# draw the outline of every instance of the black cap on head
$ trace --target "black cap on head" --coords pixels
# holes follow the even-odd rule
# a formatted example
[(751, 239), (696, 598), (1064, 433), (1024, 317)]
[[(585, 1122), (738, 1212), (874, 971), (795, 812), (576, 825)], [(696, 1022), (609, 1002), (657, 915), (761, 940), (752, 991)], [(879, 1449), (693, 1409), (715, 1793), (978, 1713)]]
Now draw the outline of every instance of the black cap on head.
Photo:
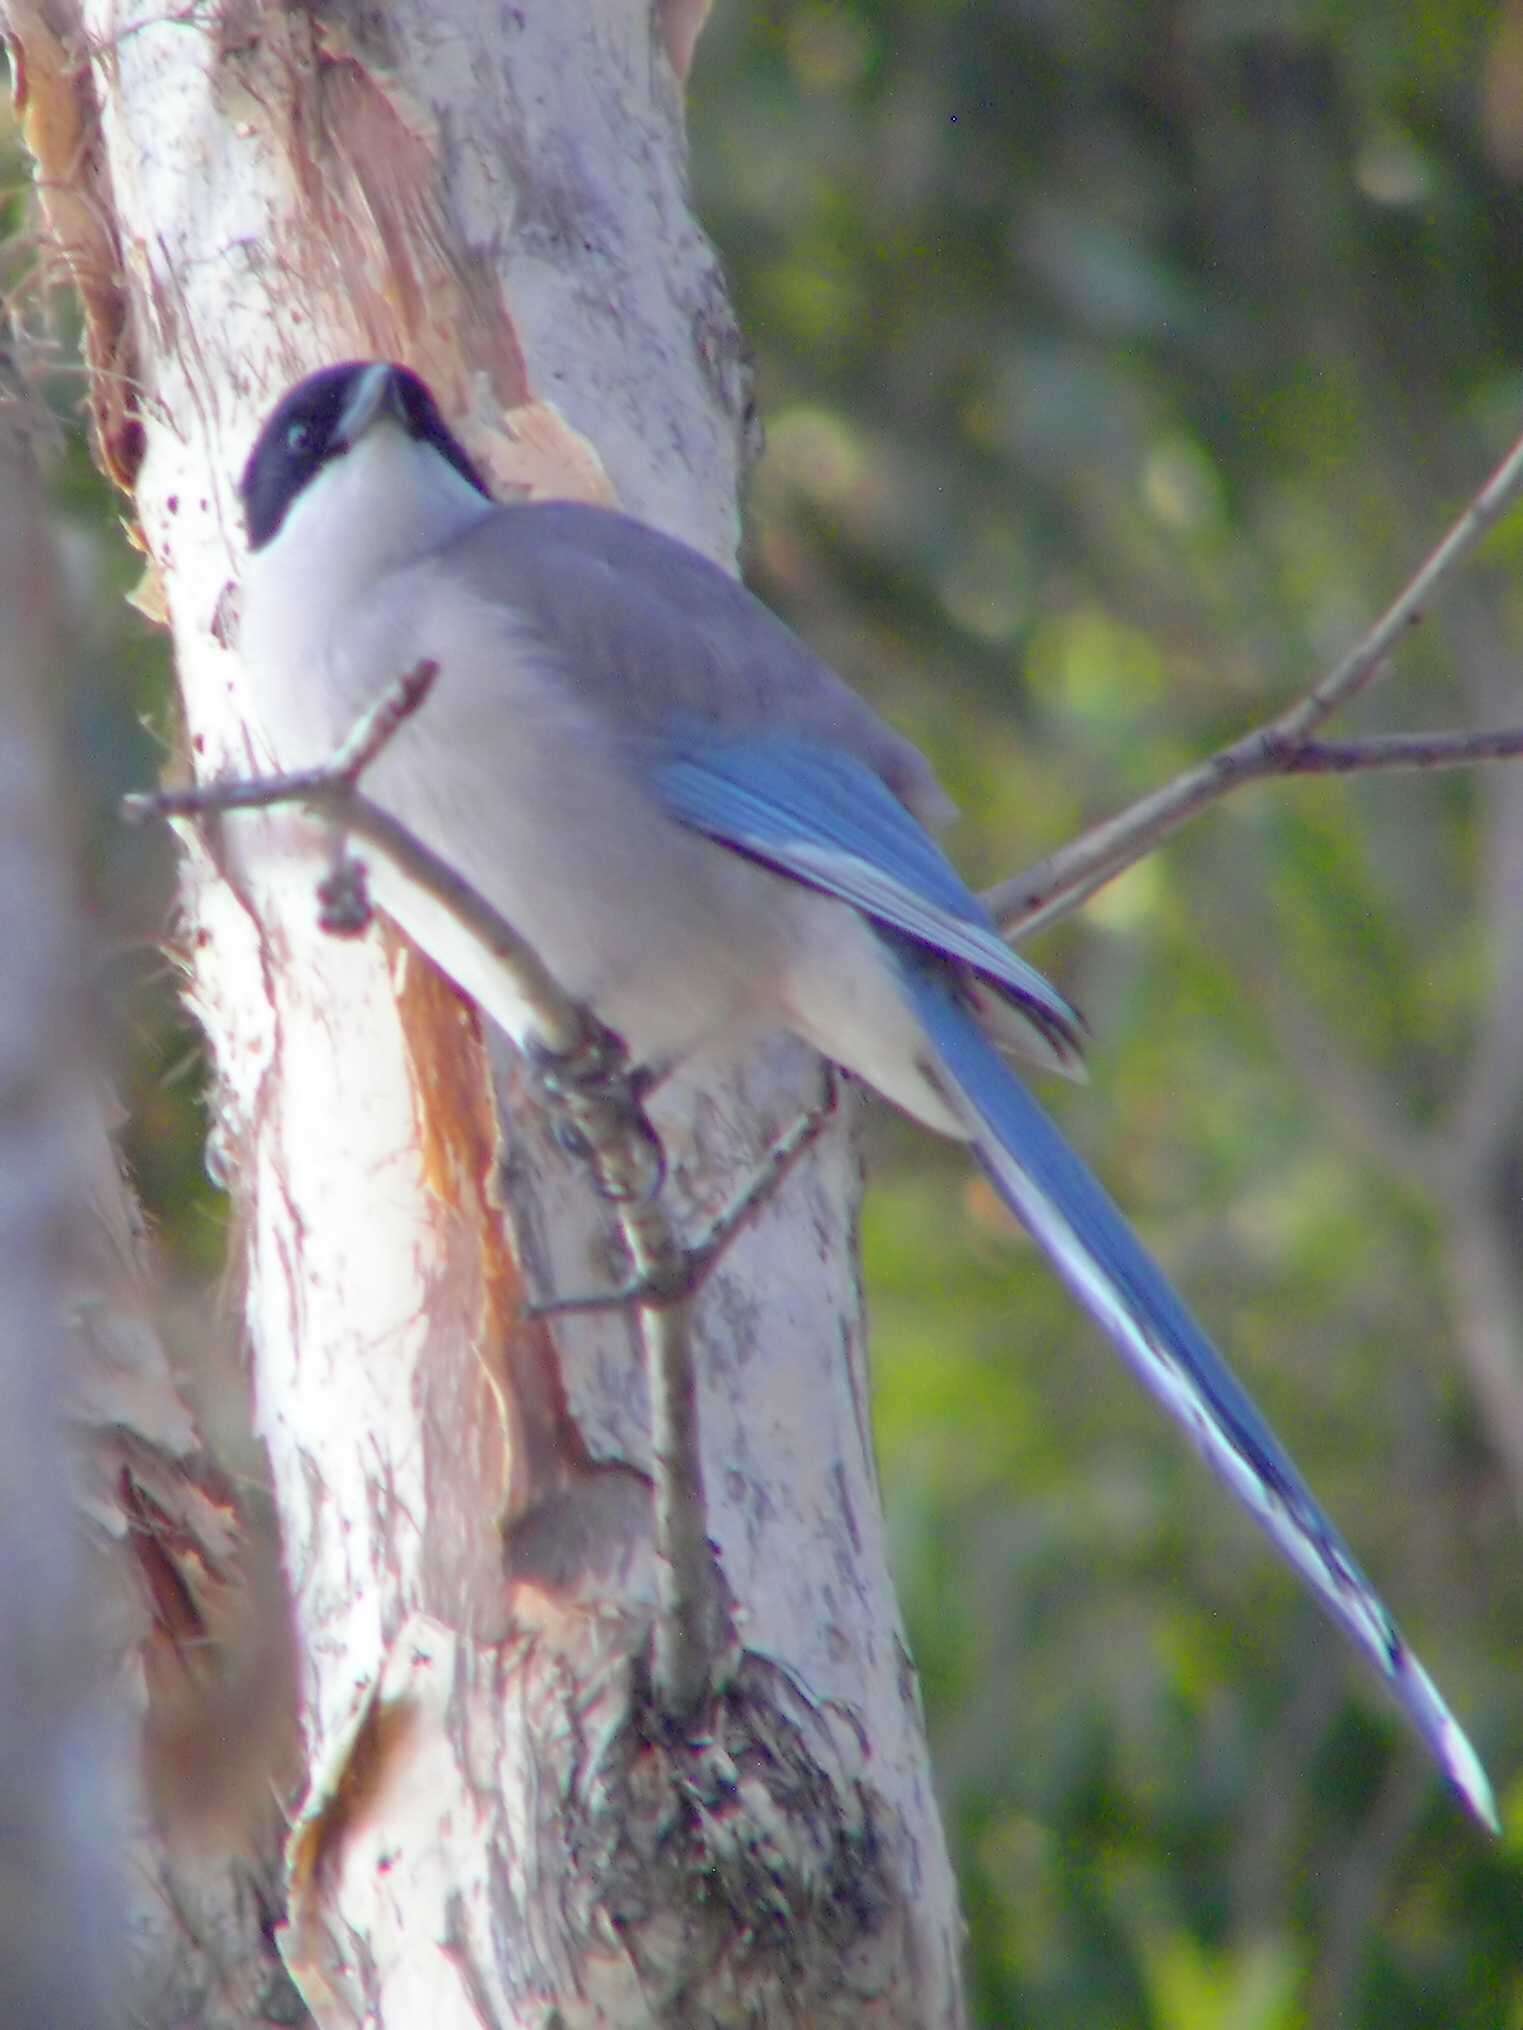
[[(376, 414), (387, 413), (414, 438), (432, 444), (485, 499), (493, 496), (475, 465), (446, 425), (431, 392), (417, 375), (401, 365), (356, 360), (318, 370), (288, 391), (263, 425), (238, 482), (250, 548), (258, 551), (278, 534), (291, 505), (324, 464), (348, 450)], [(378, 398), (367, 406), (359, 429), (352, 428), (356, 401), (368, 376), (383, 375), (372, 391)]]

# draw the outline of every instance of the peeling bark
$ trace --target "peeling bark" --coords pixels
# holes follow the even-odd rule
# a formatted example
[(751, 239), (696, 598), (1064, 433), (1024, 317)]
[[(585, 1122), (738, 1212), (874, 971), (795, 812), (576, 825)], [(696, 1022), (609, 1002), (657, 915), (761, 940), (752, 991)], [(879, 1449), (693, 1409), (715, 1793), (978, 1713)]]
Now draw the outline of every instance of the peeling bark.
[(79, 1356), (68, 1406), (77, 1446), (77, 1501), (93, 1545), (93, 1590), (122, 1748), (138, 1745), (108, 1824), (112, 1850), (128, 1857), (117, 1883), (122, 1932), (113, 2017), (147, 2030), (240, 2030), (307, 2020), (272, 1938), (284, 1901), (278, 1795), (296, 1781), (295, 1705), (287, 1615), (272, 1542), (255, 1529), (229, 1478), (210, 1458), (175, 1374), (160, 1322), (162, 1296), (132, 1199), (107, 1140), (103, 1108), (91, 1109), (82, 1143), (90, 1194), (77, 1228), (74, 1316)]
[[(648, 1419), (632, 1321), (618, 1315), (526, 1324), (525, 1292), (575, 1294), (620, 1280), (602, 1207), (523, 1098), (518, 1064), (400, 935), (341, 945), (317, 932), (304, 824), (264, 813), (186, 841), (182, 904), (195, 966), (189, 991), (218, 1061), (221, 1154), (241, 1210), (245, 1318), (299, 1641), (308, 1788), (288, 1847), (287, 1961), (322, 2024), (960, 2023), (960, 1926), (886, 1560), (871, 1450), (854, 1226), (859, 1166), (847, 1133), (828, 1136), (727, 1255), (696, 1310), (709, 1525), (734, 1604), (735, 1658), (699, 1729), (674, 1742), (652, 1722), (642, 1672), (653, 1608)], [(325, 360), (373, 353), (418, 367), (502, 488), (613, 499), (729, 564), (749, 428), (742, 354), (714, 257), (687, 208), (679, 84), (702, 14), (601, 0), (533, 9), (425, 2), (315, 14), (250, 1), (175, 14), (54, 0), (11, 6), (51, 225), (69, 253), (89, 319), (97, 432), (108, 467), (133, 484), (142, 536), (176, 640), (190, 768), (202, 778), (257, 768), (236, 652), (237, 519), (230, 486), (262, 414), (290, 380)], [(808, 1053), (780, 1042), (746, 1062), (694, 1064), (655, 1103), (679, 1211), (700, 1223), (818, 1086)]]

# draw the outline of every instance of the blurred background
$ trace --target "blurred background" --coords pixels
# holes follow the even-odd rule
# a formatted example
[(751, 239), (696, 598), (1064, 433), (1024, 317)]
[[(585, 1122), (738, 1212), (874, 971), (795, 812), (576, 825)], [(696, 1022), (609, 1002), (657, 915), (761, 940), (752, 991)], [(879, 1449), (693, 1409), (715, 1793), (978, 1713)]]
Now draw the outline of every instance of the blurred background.
[[(1056, 2030), (1519, 2030), (1523, 2005), (1523, 765), (1478, 773), (1278, 784), (1239, 793), (1030, 948), (1092, 1022), (1092, 1083), (1043, 1093), (1226, 1346), (1468, 1725), (1497, 1782), (1510, 1835), (1493, 1846), (1464, 1817), (1343, 1647), (1078, 1315), (956, 1153), (877, 1114), (867, 1221), (884, 1500), (966, 1911), (975, 2020)], [(975, 881), (1003, 878), (1300, 694), (1363, 632), (1523, 428), (1523, 4), (1447, 0), (719, 0), (692, 79), (693, 180), (755, 350), (768, 449), (749, 498), (748, 564), (756, 586), (929, 750), (967, 815), (951, 843)], [(116, 828), (112, 800), (159, 769), (168, 690), (160, 637), (123, 604), (137, 568), (77, 433), (81, 380), (35, 289), (46, 271), (23, 236), (4, 253), (9, 300), (53, 358), (57, 504), (86, 634), (75, 714), (101, 796), (92, 863), (126, 1143), (167, 1259), (193, 1300), (220, 1276), (226, 1213), (202, 1152), (204, 1063), (151, 932), (168, 892), (161, 843)], [(1373, 696), (1331, 732), (1517, 724), (1523, 717), (1523, 514), (1494, 535)], [(12, 152), (12, 224), (26, 177)]]
[[(1523, 771), (1327, 780), (1241, 791), (1029, 949), (1092, 1022), (1091, 1084), (1043, 1093), (1234, 1357), (1476, 1736), (1501, 1791), (1513, 1838), (1494, 1848), (1468, 1824), (1329, 1629), (1112, 1359), (956, 1153), (880, 1115), (866, 1221), (884, 1497), (968, 1919), (977, 2020), (1057, 2030), (1284, 2030), (1294, 2024), (1500, 2030), (1523, 2019)], [(1445, 0), (722, 0), (705, 32), (689, 98), (695, 182), (754, 349), (768, 448), (749, 500), (749, 570), (756, 585), (930, 751), (966, 814), (952, 847), (980, 882), (1011, 874), (1303, 692), (1375, 619), (1523, 428), (1523, 6)], [(1523, 516), (1511, 520), (1405, 650), (1392, 677), (1335, 731), (1516, 724), (1523, 716)]]

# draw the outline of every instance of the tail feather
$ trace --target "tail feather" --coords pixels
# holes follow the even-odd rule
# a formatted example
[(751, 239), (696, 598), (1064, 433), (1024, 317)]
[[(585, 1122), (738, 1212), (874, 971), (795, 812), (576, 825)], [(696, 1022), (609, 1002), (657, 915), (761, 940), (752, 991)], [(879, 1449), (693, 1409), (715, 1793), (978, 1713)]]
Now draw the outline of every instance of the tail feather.
[(1291, 1458), (1101, 1186), (1025, 1089), (965, 1007), (952, 971), (906, 945), (896, 947), (901, 975), (930, 1045), (938, 1082), (967, 1120), (979, 1159), (1003, 1199), (1032, 1235), (1075, 1298), (1103, 1329), (1139, 1380), (1184, 1427), (1209, 1466), (1238, 1498), (1383, 1678), (1471, 1812), (1494, 1831), (1499, 1827), (1491, 1787), (1473, 1749), (1342, 1538), (1314, 1499)]

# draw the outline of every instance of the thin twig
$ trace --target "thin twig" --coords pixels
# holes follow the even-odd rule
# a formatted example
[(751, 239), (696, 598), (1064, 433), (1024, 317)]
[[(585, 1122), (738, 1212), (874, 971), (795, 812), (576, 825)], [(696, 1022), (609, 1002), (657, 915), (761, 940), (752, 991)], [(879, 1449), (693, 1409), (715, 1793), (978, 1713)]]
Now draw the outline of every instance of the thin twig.
[[(1392, 650), (1423, 619), (1434, 597), (1523, 491), (1523, 439), (1514, 448), (1386, 612), (1338, 665), (1300, 701), (984, 897), (1005, 933), (1022, 935), (1078, 907), (1086, 899), (1200, 811), (1245, 782), (1288, 773), (1329, 772), (1365, 767), (1441, 766), (1502, 757), (1518, 749), (1486, 744), (1506, 742), (1508, 735), (1413, 736), (1417, 742), (1440, 742), (1427, 758), (1404, 752), (1397, 758), (1310, 762), (1298, 769), (1296, 756), (1353, 754), (1360, 746), (1372, 757), (1397, 757), (1402, 736), (1390, 736), (1343, 747), (1313, 743), (1307, 736), (1383, 673)], [(1460, 754), (1452, 744), (1462, 736), (1478, 743), (1473, 752)]]
[(672, 1581), (654, 1626), (653, 1684), (665, 1712), (684, 1718), (694, 1713), (714, 1680), (716, 1659), (726, 1632), (717, 1561), (706, 1534), (706, 1504), (702, 1480), (695, 1370), (687, 1340), (693, 1294), (737, 1233), (768, 1200), (835, 1110), (835, 1076), (827, 1067), (828, 1093), (824, 1103), (803, 1113), (771, 1148), (758, 1171), (685, 1256), (683, 1267), (690, 1293), (675, 1305), (641, 1311), (648, 1356), (655, 1491), (656, 1539)]
[(441, 669), (436, 659), (426, 658), (391, 684), (359, 718), (330, 761), (329, 772), (356, 787), (364, 772), (392, 740), (404, 722), (418, 711), (436, 684)]
[(585, 1045), (585, 1019), (516, 929), (444, 860), (389, 814), (366, 798), (358, 786), (365, 770), (424, 699), (437, 674), (437, 665), (425, 662), (396, 681), (356, 723), (329, 763), (312, 769), (245, 780), (227, 780), (124, 797), (123, 815), (136, 822), (150, 816), (202, 818), (233, 811), (300, 803), (381, 852), (403, 870), (514, 975), (516, 987), (533, 1011), (535, 1024), (547, 1048), (560, 1056), (573, 1056)]
[(606, 1292), (544, 1299), (526, 1307), (532, 1317), (597, 1314), (637, 1304), (660, 1308), (695, 1296), (736, 1236), (775, 1195), (784, 1178), (833, 1117), (837, 1106), (836, 1074), (828, 1061), (824, 1066), (827, 1088), (824, 1099), (813, 1107), (802, 1110), (766, 1152), (758, 1166), (703, 1232), (687, 1241), (677, 1258), (669, 1263), (656, 1259), (641, 1278)]
[[(820, 1104), (799, 1114), (744, 1185), (699, 1238), (681, 1247), (653, 1192), (640, 1194), (620, 1209), (635, 1276), (625, 1288), (603, 1295), (551, 1299), (530, 1306), (531, 1316), (586, 1313), (632, 1304), (638, 1307), (646, 1356), (651, 1423), (658, 1599), (652, 1646), (652, 1686), (658, 1710), (680, 1723), (692, 1718), (715, 1679), (715, 1662), (727, 1631), (718, 1565), (708, 1539), (695, 1370), (690, 1341), (693, 1298), (734, 1238), (766, 1203), (836, 1111), (835, 1074), (827, 1067), (827, 1094)], [(590, 1136), (597, 1128), (578, 1113), (577, 1128)], [(598, 1167), (606, 1182), (610, 1171), (605, 1160)]]
[(1374, 735), (1347, 742), (1311, 742), (1281, 750), (1277, 742), (1271, 747), (1264, 773), (1290, 775), (1454, 768), (1523, 756), (1523, 728), (1507, 728), (1488, 732)]

